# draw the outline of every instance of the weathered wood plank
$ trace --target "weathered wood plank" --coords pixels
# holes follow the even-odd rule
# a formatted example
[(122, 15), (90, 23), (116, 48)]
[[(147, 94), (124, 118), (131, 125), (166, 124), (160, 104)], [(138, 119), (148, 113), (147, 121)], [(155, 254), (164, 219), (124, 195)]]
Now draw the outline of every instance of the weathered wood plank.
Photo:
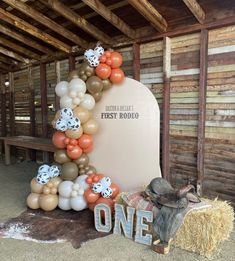
[(48, 129), (47, 124), (48, 120), (47, 119), (47, 111), (48, 113), (47, 104), (47, 88), (46, 71), (46, 65), (45, 63), (41, 63), (40, 66), (40, 82), (41, 100), (41, 109), (42, 127), (42, 137), (46, 138), (47, 137), (47, 133)]
[(20, 61), (27, 64), (28, 62), (29, 64), (29, 59), (25, 58), (22, 56), (18, 54), (3, 47), (0, 47), (0, 53), (1, 53), (16, 60)]
[(203, 24), (205, 20), (205, 13), (199, 4), (196, 0), (183, 0), (184, 4), (185, 3), (192, 13), (196, 18), (199, 22), (199, 23)]
[(135, 80), (140, 81), (140, 45), (138, 44), (133, 44), (133, 77)]

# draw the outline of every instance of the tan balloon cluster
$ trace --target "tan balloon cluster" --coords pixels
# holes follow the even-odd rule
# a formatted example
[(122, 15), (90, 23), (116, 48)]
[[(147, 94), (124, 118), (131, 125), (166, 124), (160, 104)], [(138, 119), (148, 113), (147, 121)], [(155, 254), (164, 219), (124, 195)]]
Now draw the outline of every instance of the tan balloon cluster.
[(50, 211), (54, 209), (58, 206), (59, 198), (57, 194), (59, 185), (62, 181), (60, 177), (56, 177), (51, 179), (48, 183), (44, 185), (37, 183), (36, 179), (34, 177), (31, 181), (30, 185), (31, 189), (31, 193), (28, 195), (27, 200), (27, 206), (32, 209), (37, 209), (41, 208), (45, 211)]

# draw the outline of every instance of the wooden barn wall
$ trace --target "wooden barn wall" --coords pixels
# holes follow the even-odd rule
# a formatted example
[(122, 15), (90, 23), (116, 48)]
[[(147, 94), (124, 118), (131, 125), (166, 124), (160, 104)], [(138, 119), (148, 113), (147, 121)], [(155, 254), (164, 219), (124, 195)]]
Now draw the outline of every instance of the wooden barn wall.
[[(228, 27), (209, 31), (208, 62), (207, 93), (206, 118), (206, 132), (204, 180), (203, 185), (205, 194), (213, 197), (218, 195), (223, 199), (233, 200), (234, 204), (235, 190), (235, 26)], [(182, 36), (171, 38), (171, 62), (170, 103), (170, 172), (171, 182), (177, 186), (189, 183), (197, 184), (197, 140), (199, 81), (200, 33), (195, 33)], [(163, 72), (163, 40), (140, 45), (140, 81), (148, 87), (157, 99), (162, 114)], [(29, 111), (29, 103), (30, 93), (28, 81), (28, 69), (14, 73), (15, 89), (15, 97), (16, 135), (30, 135)], [(46, 64), (48, 112), (48, 137), (51, 137), (53, 131), (50, 124), (55, 113), (55, 94), (54, 90), (56, 82), (55, 62)], [(35, 93), (36, 123), (36, 136), (42, 136), (41, 96), (40, 91), (40, 66), (32, 67), (33, 86)], [(117, 50), (123, 54), (124, 62), (122, 67), (127, 77), (133, 77), (133, 57), (132, 46)], [(67, 80), (69, 65), (68, 60), (62, 60), (60, 64), (60, 80)], [(9, 96), (7, 91), (7, 130), (9, 134)], [(76, 60), (76, 68), (78, 68), (83, 56), (78, 56)]]

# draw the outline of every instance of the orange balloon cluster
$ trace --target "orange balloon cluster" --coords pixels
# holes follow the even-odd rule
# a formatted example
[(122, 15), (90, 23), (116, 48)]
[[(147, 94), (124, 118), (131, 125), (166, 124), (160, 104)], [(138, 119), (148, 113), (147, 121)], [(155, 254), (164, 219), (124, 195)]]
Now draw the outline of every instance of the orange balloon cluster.
[(100, 58), (100, 64), (96, 67), (95, 71), (96, 75), (102, 79), (102, 80), (107, 79), (109, 78), (111, 82), (115, 84), (119, 84), (123, 81), (125, 77), (124, 73), (120, 68), (120, 67), (122, 64), (122, 56), (119, 52), (113, 51), (105, 51), (103, 55)]
[(66, 137), (66, 136), (63, 132), (57, 131), (53, 134), (52, 140), (53, 144), (58, 148), (63, 149), (67, 148), (67, 153), (68, 157), (74, 160), (78, 159), (82, 154), (83, 153), (90, 153), (93, 149), (93, 139), (91, 135), (86, 134), (82, 134), (79, 139), (70, 138)]
[[(95, 206), (101, 203), (107, 204), (112, 209), (115, 202), (115, 199), (119, 193), (119, 187), (117, 184), (113, 183), (111, 183), (110, 188), (111, 188), (113, 193), (112, 194), (110, 197), (111, 198), (106, 198), (102, 197), (101, 193), (95, 193), (92, 189), (91, 187), (86, 190), (84, 194), (84, 197), (88, 204), (89, 210), (90, 208), (93, 212)], [(105, 176), (102, 174), (95, 173), (97, 174), (93, 174), (89, 175), (87, 179), (86, 178), (86, 183), (90, 185), (91, 186), (95, 183), (99, 182)]]

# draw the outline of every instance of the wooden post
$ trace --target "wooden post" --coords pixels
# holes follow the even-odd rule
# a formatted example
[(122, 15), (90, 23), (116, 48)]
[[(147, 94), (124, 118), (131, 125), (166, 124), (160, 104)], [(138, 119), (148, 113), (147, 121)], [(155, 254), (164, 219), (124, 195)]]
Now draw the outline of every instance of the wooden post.
[(5, 78), (2, 73), (1, 76), (1, 136), (5, 137), (7, 133), (6, 124), (6, 91), (5, 82)]
[(198, 130), (198, 134), (197, 155), (197, 167), (198, 173), (197, 188), (197, 192), (201, 197), (203, 193), (203, 185), (202, 185), (204, 174), (204, 160), (205, 132), (205, 128), (206, 106), (206, 102), (207, 82), (207, 78), (208, 56), (208, 30), (204, 29), (201, 31), (200, 48), (200, 68), (199, 89), (199, 111)]
[(10, 132), (10, 136), (14, 136), (15, 134), (15, 128), (16, 130), (15, 121), (15, 109), (14, 92), (14, 76), (13, 72), (9, 72), (8, 76), (9, 78), (9, 110), (9, 122)]
[(133, 45), (133, 78), (138, 81), (140, 81), (140, 45), (135, 43)]
[(68, 60), (69, 58), (69, 72), (75, 69), (75, 57), (71, 55), (70, 54)]
[(164, 84), (163, 93), (163, 105), (162, 109), (163, 113), (163, 123), (162, 144), (162, 173), (164, 178), (168, 180), (170, 179), (170, 175), (169, 148), (169, 141), (170, 137), (169, 134), (170, 102), (170, 82), (171, 60), (171, 43), (170, 38), (166, 37), (164, 37), (163, 42), (163, 78), (164, 81), (163, 86)]
[[(46, 138), (47, 137), (48, 129), (47, 123), (48, 119), (47, 111), (48, 113), (47, 106), (47, 88), (46, 69), (46, 65), (45, 63), (41, 63), (40, 66), (40, 82), (41, 98), (41, 102), (42, 120), (42, 137)], [(43, 152), (43, 162), (48, 162), (48, 154), (47, 152)]]
[[(33, 83), (32, 74), (32, 68), (30, 65), (28, 68), (28, 82), (30, 94), (29, 108), (30, 112), (30, 136), (35, 136), (35, 102), (35, 95)], [(31, 150), (30, 155), (31, 159), (35, 161), (36, 159), (36, 152), (35, 150)]]
[[(56, 83), (59, 83), (60, 81), (61, 76), (60, 75), (60, 61), (55, 61), (55, 69), (56, 79)], [(56, 111), (59, 110), (60, 106), (59, 100), (60, 102), (60, 97), (58, 97), (55, 93), (55, 107)]]

